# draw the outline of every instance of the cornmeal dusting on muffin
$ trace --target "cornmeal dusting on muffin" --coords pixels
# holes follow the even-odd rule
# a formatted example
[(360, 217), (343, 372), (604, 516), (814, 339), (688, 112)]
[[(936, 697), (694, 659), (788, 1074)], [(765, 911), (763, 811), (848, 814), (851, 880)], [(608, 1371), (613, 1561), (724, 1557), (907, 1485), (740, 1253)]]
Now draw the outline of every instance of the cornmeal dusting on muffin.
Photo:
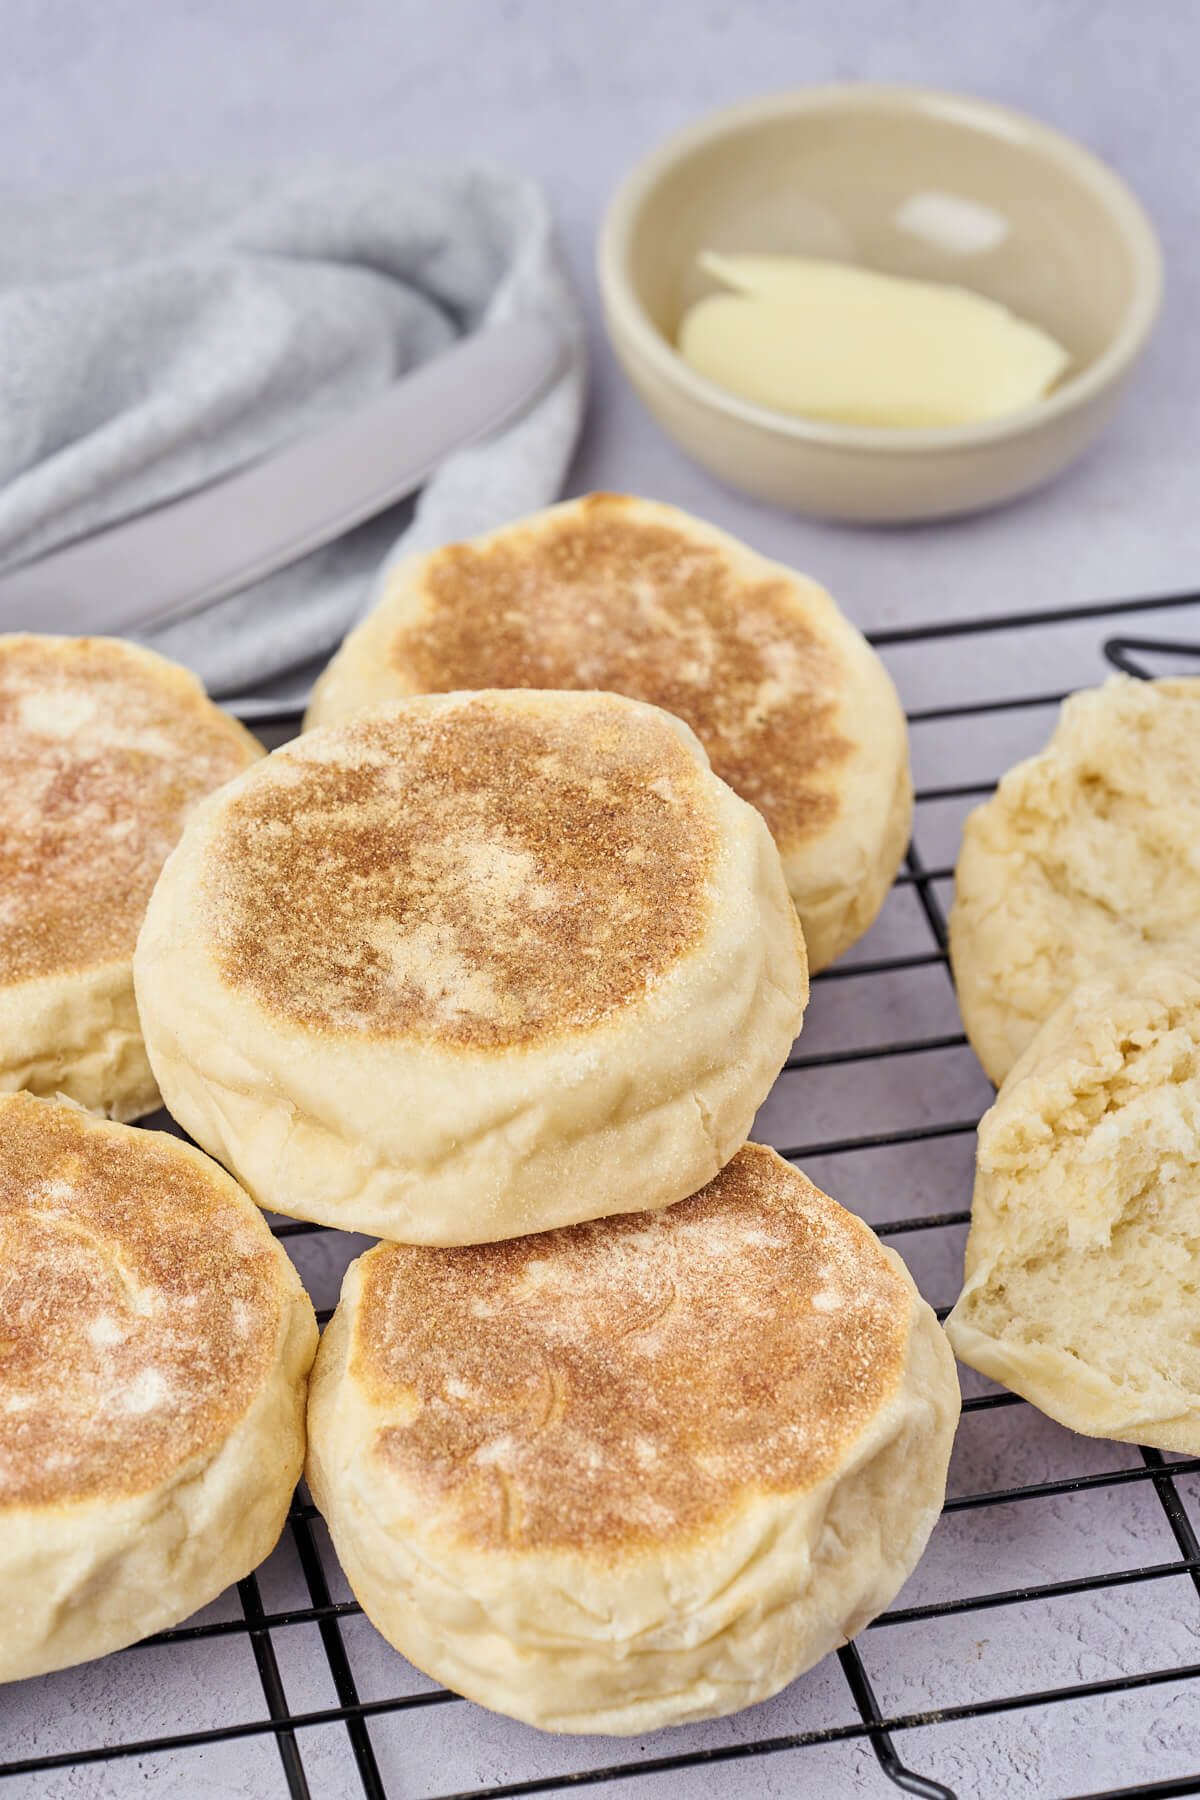
[(128, 647), (103, 639), (61, 640), (18, 635), (0, 640), (0, 958), (0, 981), (10, 984), (130, 958), (151, 890), (196, 801), (238, 773), (259, 752), (242, 728), (219, 713), (179, 670), (149, 661)]
[(523, 534), (510, 530), (496, 543), (449, 545), (429, 558), (420, 578), (426, 605), (422, 618), (395, 633), (387, 657), (416, 691), (443, 692), (482, 687), (610, 690), (660, 706), (688, 722), (704, 744), (716, 773), (762, 813), (778, 842), (791, 843), (826, 832), (839, 810), (838, 790), (828, 779), (855, 749), (835, 724), (846, 681), (839, 657), (805, 621), (792, 584), (780, 577), (747, 579), (726, 551), (661, 524), (637, 521), (620, 495), (594, 494), (567, 515)]
[(0, 1098), (0, 1507), (55, 1505), (147, 1491), (223, 1439), (248, 1406), (272, 1363), (277, 1327), (280, 1285), (271, 1244), (261, 1242), (249, 1218), (168, 1137), (107, 1126), (78, 1111), (17, 1094)]
[(374, 1452), (401, 1483), (468, 1540), (485, 1547), (585, 1549), (597, 1554), (703, 1530), (754, 1492), (803, 1491), (836, 1472), (849, 1446), (897, 1387), (904, 1367), (910, 1311), (909, 1293), (867, 1229), (766, 1149), (747, 1145), (705, 1190), (662, 1213), (632, 1215), (492, 1245), (450, 1250), (391, 1245), (372, 1254), (365, 1267), (350, 1372), (396, 1421), (378, 1432)]
[(223, 978), (273, 1011), (310, 1028), (409, 1036), (478, 1047), (518, 1045), (558, 1030), (585, 1027), (647, 992), (707, 929), (718, 838), (705, 786), (711, 779), (669, 722), (603, 695), (541, 704), (503, 695), (403, 707), (303, 738), (233, 802), (210, 852), (204, 890), (205, 914)]

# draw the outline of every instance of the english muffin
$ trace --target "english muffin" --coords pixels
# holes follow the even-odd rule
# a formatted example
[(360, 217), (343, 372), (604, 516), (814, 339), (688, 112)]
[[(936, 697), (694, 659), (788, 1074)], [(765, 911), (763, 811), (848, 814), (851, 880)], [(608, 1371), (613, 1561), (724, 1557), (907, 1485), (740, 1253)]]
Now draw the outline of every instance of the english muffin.
[(1047, 748), (1009, 771), (992, 797), (966, 823), (950, 923), (950, 948), (959, 1000), (968, 1035), (990, 1078), (1000, 1083), (1043, 1024), (1079, 982), (1152, 949), (1176, 945), (1200, 952), (1200, 678), (1145, 682), (1115, 675), (1101, 687), (1068, 698)]
[(179, 1621), (251, 1571), (276, 1544), (303, 1460), (306, 1378), (316, 1346), (316, 1320), (294, 1270), (248, 1197), (204, 1155), (172, 1137), (99, 1120), (74, 1105), (21, 1094), (0, 1096), (0, 1562), (5, 1612), (0, 1638), (0, 1681), (32, 1676), (102, 1655)]
[(62, 1092), (92, 1110), (126, 1121), (160, 1104), (136, 1013), (132, 975), (133, 950), (151, 889), (194, 804), (263, 754), (260, 745), (235, 721), (210, 703), (192, 675), (160, 656), (114, 639), (0, 636), (0, 994), (0, 1091)]
[(607, 1220), (497, 1245), (450, 1249), (380, 1245), (352, 1265), (318, 1355), (311, 1388), (308, 1481), (353, 1589), (375, 1626), (420, 1669), (477, 1702), (550, 1731), (633, 1734), (727, 1713), (773, 1694), (886, 1607), (917, 1561), (939, 1512), (959, 1401), (953, 1360), (939, 1325), (895, 1254), (770, 1150), (747, 1144), (703, 1191), (665, 1212)]
[(892, 683), (877, 656), (820, 586), (676, 508), (619, 495), (596, 494), (540, 512), (482, 538), (409, 558), (395, 568), (379, 606), (349, 637), (315, 688), (307, 723), (316, 726), (344, 719), (366, 703), (417, 693), (488, 687), (607, 689), (661, 706), (687, 722), (703, 742), (715, 772), (763, 814), (777, 842), (815, 971), (831, 961), (867, 930), (881, 905), (908, 842), (912, 805), (905, 720)]
[(694, 734), (667, 713), (611, 694), (508, 692), (422, 697), (381, 707), (288, 744), (201, 807), (165, 868), (148, 910), (136, 957), (137, 995), (153, 1068), (173, 1115), (270, 1209), (403, 1241), (449, 1244), (498, 1239), (607, 1213), (667, 1206), (704, 1184), (740, 1145), (799, 1028), (807, 992), (803, 943), (775, 848), (760, 816), (712, 774)]
[(1078, 1432), (1200, 1454), (1200, 1338), (1195, 1298), (1200, 1284), (1200, 958), (1187, 964), (1147, 957), (1081, 984), (1051, 1017), (1011, 1071), (979, 1131), (978, 1163), (963, 1292), (946, 1325), (958, 1356)]

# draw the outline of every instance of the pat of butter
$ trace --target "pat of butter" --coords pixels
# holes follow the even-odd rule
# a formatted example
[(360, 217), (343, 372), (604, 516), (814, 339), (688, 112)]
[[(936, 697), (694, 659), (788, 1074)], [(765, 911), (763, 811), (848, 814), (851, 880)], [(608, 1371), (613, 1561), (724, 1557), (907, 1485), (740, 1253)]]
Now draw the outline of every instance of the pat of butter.
[(1028, 406), (1051, 387), (1069, 363), (1068, 353), (1049, 334), (1015, 317), (1005, 307), (957, 286), (890, 276), (851, 265), (800, 257), (701, 253), (701, 267), (735, 292), (708, 296), (689, 308), (679, 329), (679, 350), (697, 372), (746, 399), (779, 410), (848, 423), (897, 427), (936, 427), (990, 419)]

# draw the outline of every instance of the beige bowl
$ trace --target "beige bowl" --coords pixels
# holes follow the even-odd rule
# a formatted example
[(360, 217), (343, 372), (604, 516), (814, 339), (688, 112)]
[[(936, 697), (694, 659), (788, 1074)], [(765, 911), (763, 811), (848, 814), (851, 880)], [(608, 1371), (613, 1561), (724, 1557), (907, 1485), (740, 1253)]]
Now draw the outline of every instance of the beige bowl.
[[(1161, 258), (1153, 227), (1127, 187), (1096, 158), (1058, 133), (1007, 108), (955, 95), (905, 88), (849, 86), (800, 90), (739, 105), (703, 119), (652, 153), (628, 176), (611, 203), (599, 240), (599, 273), (611, 341), (632, 384), (667, 434), (714, 474), (758, 497), (830, 518), (866, 521), (914, 520), (966, 512), (1008, 500), (1053, 478), (1093, 440), (1110, 414), (1156, 318), (1161, 294)], [(694, 372), (673, 347), (682, 312), (712, 286), (695, 264), (700, 249), (814, 254), (973, 288), (1054, 334), (1074, 358), (1065, 378), (1046, 398), (1016, 414), (974, 425), (906, 430), (845, 425), (790, 415), (747, 402)]]

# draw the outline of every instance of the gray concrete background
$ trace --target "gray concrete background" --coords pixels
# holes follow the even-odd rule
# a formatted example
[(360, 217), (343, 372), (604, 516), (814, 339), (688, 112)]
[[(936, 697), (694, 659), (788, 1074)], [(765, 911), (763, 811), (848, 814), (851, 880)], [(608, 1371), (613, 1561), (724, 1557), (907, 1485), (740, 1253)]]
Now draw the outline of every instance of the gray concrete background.
[[(210, 0), (207, 5), (0, 1), (0, 282), (95, 265), (88, 210), (99, 191), (127, 196), (125, 252), (154, 249), (155, 192), (185, 192), (197, 224), (284, 175), (384, 153), (428, 161), (494, 160), (544, 183), (594, 326), (594, 395), (571, 487), (620, 486), (684, 504), (822, 578), (865, 626), (1200, 587), (1200, 161), (1195, 98), (1200, 9), (1186, 0), (1066, 0), (714, 5), (683, 0), (436, 5)], [(852, 78), (913, 81), (974, 91), (1037, 113), (1106, 156), (1141, 194), (1164, 237), (1167, 309), (1143, 371), (1110, 433), (1087, 461), (1045, 494), (978, 521), (901, 531), (835, 530), (757, 507), (717, 486), (662, 439), (624, 387), (599, 333), (590, 251), (602, 204), (625, 168), (662, 135), (711, 106), (784, 85)], [(885, 1710), (913, 1712), (1200, 1662), (1200, 1606), (1190, 1580), (1182, 1576), (865, 1633), (859, 1645)], [(896, 1738), (904, 1759), (969, 1800), (1047, 1799), (1200, 1771), (1200, 1719), (1193, 1682), (912, 1728)], [(640, 1741), (549, 1739), (464, 1704), (380, 1715), (370, 1732), (392, 1800), (406, 1800), (851, 1723), (856, 1716), (836, 1662), (827, 1661), (771, 1702), (733, 1719)], [(262, 1717), (264, 1704), (248, 1641), (237, 1635), (130, 1653), (0, 1693), (0, 1761)], [(900, 1605), (1166, 1562), (1177, 1552), (1150, 1487), (1138, 1482), (946, 1515)], [(861, 1131), (973, 1118), (989, 1094), (969, 1050), (952, 1049), (784, 1075), (761, 1114), (757, 1134), (782, 1146), (826, 1144)], [(1104, 622), (892, 649), (887, 658), (910, 708), (1079, 685), (1101, 678)], [(180, 1800), (285, 1794), (276, 1747), (266, 1736), (0, 1782), (0, 1800)], [(612, 1784), (593, 1790), (614, 1800), (886, 1799), (896, 1793), (860, 1739)], [(817, 983), (800, 1047), (807, 1054), (955, 1033), (959, 1021), (944, 969), (934, 965)], [(965, 1417), (950, 1479), (957, 1495), (1139, 1466), (1135, 1449), (1076, 1438), (1023, 1406)], [(967, 1205), (972, 1139), (960, 1134), (897, 1150), (805, 1158), (812, 1177), (875, 1223)], [(987, 780), (1044, 740), (1054, 712), (1039, 707), (913, 726), (917, 787)], [(315, 1626), (295, 1625), (271, 1633), (292, 1709), (336, 1705)], [(361, 1619), (342, 1627), (360, 1693), (368, 1698), (428, 1688)], [(298, 1737), (315, 1800), (349, 1800), (359, 1789), (344, 1728), (327, 1723)], [(911, 888), (898, 888), (850, 963), (930, 950), (932, 940)], [(945, 1305), (958, 1291), (961, 1229), (897, 1239), (928, 1299)], [(333, 1235), (289, 1240), (317, 1304), (329, 1306), (354, 1241)], [(918, 809), (917, 844), (929, 867), (952, 863), (966, 803), (928, 799)], [(274, 1612), (309, 1603), (293, 1551), (285, 1543), (259, 1574), (265, 1607)], [(1141, 619), (1137, 629), (1200, 639), (1200, 606)], [(1193, 1522), (1200, 1522), (1200, 1487), (1181, 1481)], [(206, 1616), (237, 1614), (227, 1595)]]

